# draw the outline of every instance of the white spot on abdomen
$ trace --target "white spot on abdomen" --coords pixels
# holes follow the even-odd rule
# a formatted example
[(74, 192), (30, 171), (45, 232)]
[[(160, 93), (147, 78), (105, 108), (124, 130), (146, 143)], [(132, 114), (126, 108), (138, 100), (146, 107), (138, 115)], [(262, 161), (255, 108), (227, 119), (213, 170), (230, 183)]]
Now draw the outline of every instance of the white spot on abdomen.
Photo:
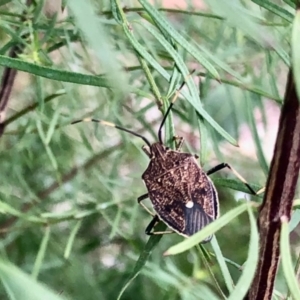
[(188, 208), (192, 208), (194, 205), (193, 201), (188, 201), (185, 206)]

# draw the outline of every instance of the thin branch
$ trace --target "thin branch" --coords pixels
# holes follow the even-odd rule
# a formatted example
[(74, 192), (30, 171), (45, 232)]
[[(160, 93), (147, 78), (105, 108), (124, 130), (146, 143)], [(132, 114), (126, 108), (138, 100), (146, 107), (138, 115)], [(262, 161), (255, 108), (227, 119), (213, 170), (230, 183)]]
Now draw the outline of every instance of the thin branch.
[[(8, 103), (12, 90), (15, 78), (17, 74), (17, 70), (12, 68), (6, 67), (5, 68), (2, 77), (0, 85), (0, 138), (3, 134), (6, 126), (5, 120), (6, 110)], [(21, 54), (25, 48), (24, 44), (18, 43), (11, 48), (8, 56), (11, 58), (17, 58), (19, 54)], [(31, 6), (32, 0), (27, 0), (26, 3), (27, 6)], [(26, 35), (21, 36), (21, 39), (26, 39), (28, 35), (29, 34), (24, 34)], [(25, 17), (22, 17), (22, 20), (25, 21)]]
[(280, 220), (281, 216), (286, 216), (290, 219), (293, 200), (295, 193), (299, 173), (300, 157), (300, 109), (293, 76), (292, 72), (290, 69), (279, 125), (279, 129), (275, 146), (274, 154), (267, 183), (265, 195), (260, 211), (258, 221), (260, 236), (260, 258), (255, 277), (249, 292), (248, 299), (252, 300), (271, 299), (279, 261), (279, 250), (280, 232), (281, 224)]
[[(17, 69), (8, 68), (7, 66), (4, 70), (1, 81), (0, 86), (0, 137), (1, 137), (4, 131), (5, 127), (5, 115), (6, 109), (10, 96), (14, 82), (17, 73)], [(19, 52), (19, 49), (17, 45), (10, 50), (9, 57), (14, 58), (16, 58)]]

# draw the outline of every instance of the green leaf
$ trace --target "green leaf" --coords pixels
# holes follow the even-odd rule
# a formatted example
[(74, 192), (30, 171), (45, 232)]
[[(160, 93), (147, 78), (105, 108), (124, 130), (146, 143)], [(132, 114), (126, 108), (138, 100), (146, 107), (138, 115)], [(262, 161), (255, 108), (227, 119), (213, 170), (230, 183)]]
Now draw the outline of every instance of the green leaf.
[(249, 248), (248, 253), (248, 257), (243, 269), (242, 275), (240, 277), (235, 287), (233, 292), (229, 296), (228, 300), (243, 300), (249, 289), (255, 275), (257, 265), (259, 258), (259, 236), (255, 218), (252, 211), (250, 206), (248, 206), (248, 212), (249, 214), (251, 231)]
[(5, 202), (4, 202), (0, 200), (0, 213), (3, 214), (7, 214), (26, 220), (30, 222), (40, 223), (44, 223), (44, 220), (40, 218), (36, 217), (32, 215), (28, 215), (24, 214), (20, 211), (16, 210), (16, 209)]
[(23, 214), (21, 212), (17, 210), (13, 207), (6, 203), (2, 201), (0, 201), (0, 213), (3, 214), (8, 214), (18, 217), (19, 217)]
[(82, 220), (79, 220), (72, 229), (71, 233), (67, 242), (67, 243), (64, 254), (64, 258), (67, 259), (69, 258), (71, 252), (75, 239), (76, 235), (78, 232), (81, 226), (82, 222)]
[[(217, 279), (213, 270), (213, 266), (210, 262), (209, 256), (207, 251), (206, 250), (203, 245), (198, 245), (197, 247), (199, 250), (199, 254), (201, 261), (205, 267), (205, 268), (208, 272), (213, 284), (215, 289), (221, 297), (222, 299), (226, 300), (227, 298), (223, 292), (223, 291)], [(203, 298), (207, 299), (211, 299), (206, 296)], [(215, 237), (212, 238), (215, 239)]]
[(45, 230), (45, 233), (40, 246), (36, 259), (34, 265), (32, 273), (32, 277), (35, 279), (37, 279), (37, 278), (43, 262), (47, 248), (48, 243), (50, 238), (50, 228), (48, 225)]
[(65, 71), (53, 68), (41, 66), (28, 62), (18, 59), (7, 57), (0, 54), (0, 65), (3, 66), (15, 69), (50, 79), (59, 81), (75, 83), (79, 84), (95, 86), (104, 87), (111, 87), (106, 78), (102, 76), (94, 76), (73, 72)]
[(140, 3), (145, 9), (148, 13), (153, 19), (158, 24), (182, 47), (194, 57), (198, 60), (199, 63), (203, 65), (204, 68), (208, 70), (208, 71), (212, 76), (214, 78), (219, 79), (219, 75), (216, 69), (209, 63), (195, 46), (187, 41), (187, 40), (174, 29), (170, 23), (166, 21), (158, 11), (146, 0), (139, 0)]
[(295, 207), (299, 208), (300, 206), (300, 199), (295, 199), (293, 202), (293, 207)]
[(257, 23), (256, 19), (250, 15), (249, 11), (242, 5), (240, 1), (234, 0), (228, 1), (206, 0), (207, 3), (211, 8), (213, 12), (225, 18), (228, 23), (232, 26), (242, 31), (249, 37), (255, 41), (260, 45), (264, 47), (270, 47), (270, 43), (273, 49), (279, 44), (276, 42), (275, 37), (267, 28), (262, 26)]
[(255, 100), (256, 95), (252, 95), (252, 97), (250, 97), (247, 92), (246, 97), (246, 112), (248, 116), (249, 124), (256, 149), (256, 154), (259, 161), (261, 167), (266, 177), (267, 176), (268, 176), (269, 171), (269, 167), (266, 160), (262, 147), (262, 143), (260, 140), (254, 115), (255, 109), (253, 101)]
[(299, 102), (300, 100), (300, 9), (298, 9), (296, 13), (293, 25), (292, 34), (291, 44), (292, 60), (292, 70), (294, 75), (294, 79)]
[(59, 110), (56, 110), (53, 116), (51, 121), (47, 132), (45, 138), (45, 143), (47, 146), (50, 142), (55, 130), (56, 126), (57, 125), (60, 114)]
[(174, 60), (184, 79), (191, 95), (191, 98), (188, 99), (193, 101), (191, 103), (195, 108), (200, 109), (200, 105), (202, 111), (203, 109), (200, 103), (200, 100), (197, 88), (194, 82), (190, 77), (190, 73), (182, 58), (179, 54), (164, 37), (163, 35), (162, 35), (150, 25), (148, 24), (141, 23), (145, 29), (149, 31), (161, 44), (168, 52)]
[(292, 260), (290, 248), (289, 235), (289, 228), (288, 219), (286, 216), (282, 216), (281, 219), (282, 224), (281, 228), (280, 245), (280, 253), (281, 255), (283, 272), (289, 289), (294, 299), (300, 299), (300, 290), (299, 286), (298, 281), (295, 275)]
[(169, 248), (164, 254), (165, 255), (173, 255), (181, 253), (189, 249), (198, 244), (202, 241), (209, 236), (213, 234), (221, 228), (228, 224), (231, 221), (239, 215), (246, 211), (249, 204), (248, 203), (244, 203), (228, 212), (192, 236), (177, 244)]
[(215, 256), (219, 264), (223, 277), (225, 281), (226, 286), (229, 292), (232, 292), (234, 286), (232, 278), (229, 271), (225, 260), (222, 253), (219, 245), (215, 236), (214, 236), (211, 241), (211, 244), (215, 254)]
[(206, 163), (209, 156), (209, 148), (208, 146), (209, 142), (208, 135), (208, 131), (206, 125), (207, 125), (202, 116), (198, 115), (197, 124), (199, 129), (200, 139), (201, 142), (200, 143), (200, 165), (204, 165)]
[[(246, 83), (240, 82), (236, 80), (226, 79), (228, 78), (222, 77), (221, 76), (220, 80), (222, 83), (237, 87), (243, 90), (246, 90), (254, 93), (260, 96), (271, 99), (275, 101), (280, 104), (282, 104), (282, 98), (279, 97), (271, 94), (264, 90), (263, 88), (250, 85)], [(205, 74), (203, 73), (198, 74), (204, 76)]]
[(252, 0), (252, 2), (253, 2), (264, 8), (270, 12), (275, 14), (276, 15), (289, 22), (290, 23), (292, 23), (293, 19), (293, 15), (288, 11), (281, 6), (278, 5), (267, 0)]
[[(151, 254), (152, 250), (158, 243), (162, 237), (162, 235), (154, 235), (149, 238), (149, 239), (143, 250), (140, 255), (130, 276), (129, 279), (125, 285), (124, 285), (119, 294), (117, 300), (120, 300), (123, 294), (128, 287), (139, 274), (146, 263)], [(161, 222), (158, 226), (156, 226), (157, 231), (162, 231), (166, 229), (166, 225)]]
[(4, 5), (12, 1), (13, 0), (0, 0), (0, 6)]
[(296, 9), (296, 3), (295, 5), (296, 1), (299, 1), (297, 0), (283, 0), (283, 1), (293, 8)]
[(151, 66), (168, 81), (169, 81), (171, 77), (167, 71), (155, 60), (151, 54), (149, 54), (145, 47), (140, 44), (137, 40), (133, 34), (131, 30), (130, 31), (127, 24), (123, 24), (123, 29), (126, 36), (132, 45), (135, 50), (147, 61), (150, 66)]
[(300, 222), (300, 209), (295, 209), (292, 214), (291, 219), (289, 223), (289, 232), (291, 232), (297, 227)]
[(6, 291), (10, 298), (10, 299), (15, 300), (25, 299), (28, 300), (63, 300), (67, 298), (58, 295), (58, 292), (54, 292), (52, 291), (42, 284), (36, 281), (29, 275), (25, 273), (10, 263), (6, 261), (0, 260), (0, 277)]
[[(214, 176), (213, 181), (216, 186), (220, 186), (229, 188), (234, 190), (239, 191), (252, 195), (252, 194), (249, 189), (245, 186), (245, 184), (238, 180), (233, 179), (217, 178), (216, 179)], [(258, 191), (263, 187), (256, 184), (250, 184), (248, 183), (252, 189), (257, 192)], [(260, 195), (256, 195), (256, 197), (262, 197), (262, 194), (258, 194)]]

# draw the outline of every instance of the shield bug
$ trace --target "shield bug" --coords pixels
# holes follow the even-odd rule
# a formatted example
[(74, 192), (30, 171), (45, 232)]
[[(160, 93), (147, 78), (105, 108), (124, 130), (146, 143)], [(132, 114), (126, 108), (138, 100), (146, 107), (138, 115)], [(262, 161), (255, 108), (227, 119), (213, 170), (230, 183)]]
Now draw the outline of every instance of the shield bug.
[[(252, 194), (257, 194), (237, 172), (225, 163), (220, 164), (208, 171), (204, 172), (197, 161), (198, 156), (188, 153), (180, 152), (181, 145), (183, 140), (180, 138), (175, 151), (165, 146), (162, 139), (162, 129), (175, 101), (180, 93), (178, 89), (163, 118), (158, 131), (158, 141), (152, 144), (143, 136), (135, 132), (112, 123), (106, 121), (89, 118), (74, 121), (72, 124), (83, 122), (94, 122), (113, 127), (126, 132), (143, 139), (146, 144), (142, 149), (150, 159), (149, 165), (143, 174), (142, 178), (146, 186), (148, 193), (139, 197), (138, 202), (154, 217), (145, 230), (147, 235), (156, 234), (162, 234), (166, 232), (152, 232), (155, 225), (160, 219), (171, 229), (181, 235), (187, 237), (192, 235), (200, 230), (217, 218), (219, 214), (219, 204), (217, 192), (215, 186), (208, 176), (226, 167), (232, 170), (237, 177), (246, 185)], [(155, 215), (141, 202), (149, 197), (155, 213)], [(208, 236), (202, 243), (210, 241), (213, 236)]]

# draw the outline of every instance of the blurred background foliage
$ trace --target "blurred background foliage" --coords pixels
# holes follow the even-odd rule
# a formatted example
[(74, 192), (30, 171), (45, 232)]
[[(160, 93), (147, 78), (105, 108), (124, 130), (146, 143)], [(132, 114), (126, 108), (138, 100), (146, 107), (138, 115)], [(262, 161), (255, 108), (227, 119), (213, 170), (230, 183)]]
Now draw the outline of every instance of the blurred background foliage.
[[(1, 174), (0, 207), (1, 252), (8, 260), (64, 297), (72, 299), (116, 299), (129, 278), (149, 238), (143, 233), (151, 218), (137, 203), (136, 198), (146, 192), (141, 176), (149, 161), (141, 149), (143, 140), (109, 127), (87, 123), (69, 125), (72, 121), (86, 117), (92, 117), (114, 122), (144, 135), (151, 141), (157, 141), (157, 130), (168, 102), (183, 80), (182, 71), (174, 62), (174, 56), (158, 39), (159, 32), (172, 47), (190, 73), (192, 83), (201, 99), (203, 109), (225, 132), (220, 134), (210, 120), (195, 110), (196, 106), (181, 95), (173, 108), (172, 121), (166, 127), (166, 139), (168, 144), (173, 131), (185, 139), (184, 150), (198, 154), (203, 168), (207, 170), (221, 162), (227, 162), (233, 166), (257, 189), (264, 186), (275, 140), (281, 100), (283, 95), (289, 62), (291, 26), (295, 9), (294, 1), (174, 1), (154, 2), (159, 14), (158, 21), (136, 1), (72, 1), (68, 3), (57, 1), (0, 1), (0, 73), (8, 66), (21, 70), (17, 74), (6, 112), (7, 125), (0, 144)], [(124, 292), (122, 299), (223, 299), (215, 282), (228, 294), (220, 269), (213, 256), (209, 258), (209, 270), (204, 263), (203, 258), (195, 248), (176, 256), (163, 257), (162, 253), (172, 245), (182, 240), (181, 235), (165, 235), (154, 248), (145, 266)], [(238, 279), (241, 272), (239, 268), (246, 260), (250, 232), (248, 216), (243, 214), (217, 232), (216, 236), (225, 258), (231, 260), (228, 266), (234, 282)], [(242, 186), (229, 171), (224, 170), (212, 176), (219, 193), (221, 215), (238, 205), (238, 201), (248, 198)], [(286, 293), (286, 286), (279, 271), (277, 293)], [(19, 46), (18, 60), (9, 59), (8, 52), (15, 45)], [(160, 23), (161, 18), (175, 31), (175, 37)], [(193, 45), (201, 55), (200, 59), (187, 50)], [(7, 299), (7, 290), (0, 286), (0, 299)], [(189, 44), (176, 40), (178, 34)], [(212, 251), (211, 244), (205, 244), (205, 250)], [(262, 198), (250, 196), (252, 200), (260, 202)], [(299, 233), (296, 228), (293, 233), (295, 241)], [(150, 34), (149, 28), (158, 34)], [(295, 249), (300, 245), (294, 242)]]

